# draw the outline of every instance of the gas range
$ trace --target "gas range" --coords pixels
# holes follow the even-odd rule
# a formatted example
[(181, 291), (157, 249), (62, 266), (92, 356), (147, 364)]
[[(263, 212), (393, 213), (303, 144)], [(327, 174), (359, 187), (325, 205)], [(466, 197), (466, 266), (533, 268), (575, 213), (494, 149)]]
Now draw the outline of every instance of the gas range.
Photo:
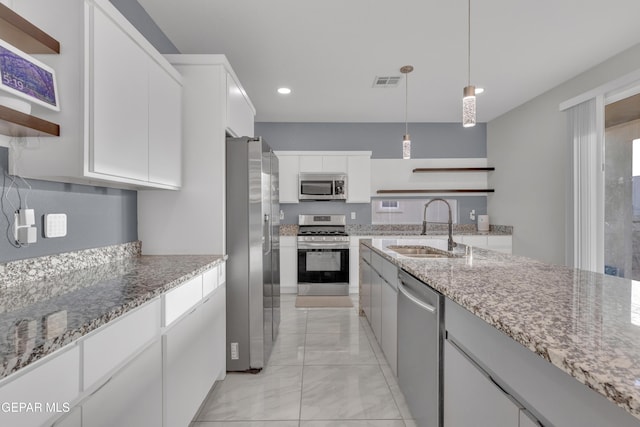
[(301, 243), (311, 242), (332, 244), (349, 242), (349, 237), (346, 231), (346, 219), (345, 215), (299, 215), (299, 229), (297, 241)]

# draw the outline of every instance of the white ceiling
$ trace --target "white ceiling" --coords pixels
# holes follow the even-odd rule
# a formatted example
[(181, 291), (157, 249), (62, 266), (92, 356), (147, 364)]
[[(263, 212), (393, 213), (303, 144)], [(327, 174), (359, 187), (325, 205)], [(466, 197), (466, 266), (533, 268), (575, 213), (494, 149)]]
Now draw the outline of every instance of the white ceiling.
[[(395, 88), (373, 89), (374, 76), (399, 75), (400, 66), (411, 64), (416, 68), (409, 76), (409, 122), (460, 122), (462, 89), (467, 83), (467, 0), (178, 0), (138, 0), (141, 4), (182, 53), (221, 53), (226, 55), (257, 110), (256, 121), (291, 122), (404, 122), (405, 81)], [(487, 89), (477, 100), (478, 121), (487, 122), (616, 54), (640, 42), (640, 0), (471, 0), (471, 83)], [(289, 86), (293, 91), (287, 98), (275, 93), (279, 86)]]

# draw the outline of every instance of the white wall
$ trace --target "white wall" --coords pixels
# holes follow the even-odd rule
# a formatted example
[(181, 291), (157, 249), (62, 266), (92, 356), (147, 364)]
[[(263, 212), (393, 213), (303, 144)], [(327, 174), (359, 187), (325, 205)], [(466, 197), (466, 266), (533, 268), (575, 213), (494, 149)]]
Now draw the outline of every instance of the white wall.
[(567, 137), (567, 126), (566, 113), (559, 111), (559, 104), (564, 101), (640, 68), (640, 48), (639, 44), (522, 105), (488, 123), (487, 128), (487, 151), (488, 163), (497, 169), (489, 175), (489, 186), (495, 189), (495, 193), (488, 196), (488, 212), (492, 223), (514, 225), (513, 253), (557, 264), (564, 264), (570, 249), (565, 243), (566, 221), (566, 204), (570, 199), (572, 190), (567, 188), (567, 177), (571, 167)]

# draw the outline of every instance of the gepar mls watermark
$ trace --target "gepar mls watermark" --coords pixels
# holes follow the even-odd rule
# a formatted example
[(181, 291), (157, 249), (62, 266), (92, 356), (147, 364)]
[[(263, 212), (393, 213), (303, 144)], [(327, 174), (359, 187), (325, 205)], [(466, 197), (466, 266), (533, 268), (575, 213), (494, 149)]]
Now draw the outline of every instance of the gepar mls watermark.
[(0, 413), (68, 413), (71, 408), (69, 402), (24, 402), (21, 401), (17, 402), (0, 402)]

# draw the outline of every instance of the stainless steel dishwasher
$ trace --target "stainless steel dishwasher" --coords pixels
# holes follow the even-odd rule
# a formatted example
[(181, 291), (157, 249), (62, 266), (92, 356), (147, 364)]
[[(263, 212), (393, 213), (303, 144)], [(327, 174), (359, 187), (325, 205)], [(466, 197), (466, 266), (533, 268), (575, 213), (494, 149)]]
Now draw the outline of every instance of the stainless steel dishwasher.
[(398, 383), (418, 427), (442, 427), (442, 375), (441, 364), (443, 337), (443, 296), (403, 270), (399, 270), (398, 305), (398, 335), (397, 339), (398, 349), (397, 361)]

